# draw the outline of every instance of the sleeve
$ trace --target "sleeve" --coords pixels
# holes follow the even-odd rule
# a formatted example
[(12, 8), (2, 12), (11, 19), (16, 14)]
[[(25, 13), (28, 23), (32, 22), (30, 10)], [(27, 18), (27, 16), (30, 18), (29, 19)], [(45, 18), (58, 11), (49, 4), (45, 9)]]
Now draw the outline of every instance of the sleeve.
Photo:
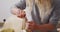
[(60, 4), (59, 3), (60, 1), (58, 1), (55, 5), (53, 11), (54, 9), (54, 11), (49, 21), (49, 23), (55, 26), (57, 25), (60, 18)]
[(19, 2), (16, 4), (15, 4), (17, 8), (22, 9), (22, 10), (26, 8), (26, 1), (24, 0), (20, 0), (20, 2)]

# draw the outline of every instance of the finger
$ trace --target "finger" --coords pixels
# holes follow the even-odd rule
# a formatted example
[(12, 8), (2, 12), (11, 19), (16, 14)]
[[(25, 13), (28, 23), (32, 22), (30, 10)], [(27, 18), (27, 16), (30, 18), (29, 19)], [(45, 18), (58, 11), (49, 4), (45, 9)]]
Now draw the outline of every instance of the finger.
[(27, 25), (26, 23), (27, 27), (25, 28), (29, 29), (33, 29), (34, 25), (28, 23)]

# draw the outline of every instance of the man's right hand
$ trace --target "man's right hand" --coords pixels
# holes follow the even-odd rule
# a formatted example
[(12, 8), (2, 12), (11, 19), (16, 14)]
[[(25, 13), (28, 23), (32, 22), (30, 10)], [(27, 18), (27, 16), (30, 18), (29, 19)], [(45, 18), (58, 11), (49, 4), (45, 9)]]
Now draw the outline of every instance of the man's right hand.
[(11, 14), (13, 14), (20, 18), (24, 18), (26, 16), (25, 11), (22, 10), (17, 8), (13, 8), (11, 12), (13, 13)]
[(25, 18), (26, 14), (25, 15), (25, 11), (21, 10), (22, 11), (19, 11), (18, 17), (23, 18)]

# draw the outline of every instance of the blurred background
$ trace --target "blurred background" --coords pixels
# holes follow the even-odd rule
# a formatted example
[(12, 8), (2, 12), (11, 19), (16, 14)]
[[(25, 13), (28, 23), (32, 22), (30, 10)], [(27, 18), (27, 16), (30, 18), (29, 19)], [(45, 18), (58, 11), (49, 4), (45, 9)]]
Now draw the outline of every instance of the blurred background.
[(12, 6), (14, 6), (15, 3), (19, 2), (19, 0), (0, 0), (0, 22), (3, 22), (3, 19), (5, 19), (10, 16), (11, 16), (11, 15), (10, 11)]

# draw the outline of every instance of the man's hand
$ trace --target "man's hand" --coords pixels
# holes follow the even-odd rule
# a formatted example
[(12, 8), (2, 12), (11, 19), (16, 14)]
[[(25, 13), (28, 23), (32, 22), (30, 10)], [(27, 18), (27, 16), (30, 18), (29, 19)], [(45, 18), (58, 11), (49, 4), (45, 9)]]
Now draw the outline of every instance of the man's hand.
[(18, 17), (23, 18), (25, 18), (26, 14), (25, 15), (25, 11), (21, 10), (22, 11), (19, 11)]
[(36, 24), (34, 21), (29, 22), (29, 20), (26, 24), (26, 29), (29, 31), (35, 30)]
[(20, 18), (24, 18), (26, 14), (25, 13), (23, 10), (17, 8), (13, 8), (11, 11), (11, 13), (15, 15)]
[(41, 26), (37, 24), (33, 21), (28, 21), (26, 24), (26, 30), (29, 32), (30, 32), (34, 30), (40, 30), (42, 32), (47, 32), (47, 31), (43, 26), (39, 27)]

